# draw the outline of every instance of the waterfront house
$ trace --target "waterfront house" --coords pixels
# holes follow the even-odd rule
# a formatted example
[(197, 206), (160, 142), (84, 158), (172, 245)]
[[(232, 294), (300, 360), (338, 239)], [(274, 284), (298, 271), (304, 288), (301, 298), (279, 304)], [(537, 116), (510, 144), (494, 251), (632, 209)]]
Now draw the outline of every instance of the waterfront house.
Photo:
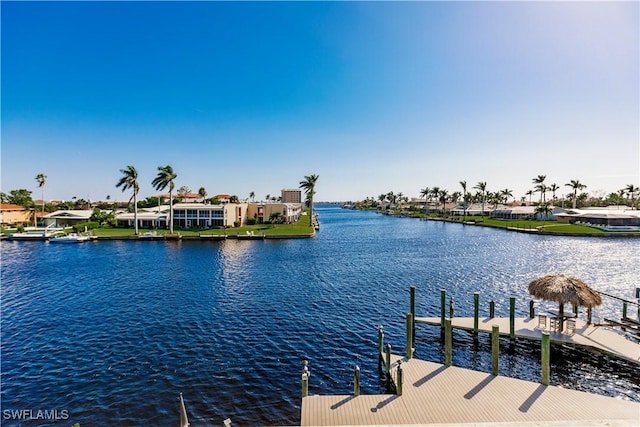
[(299, 203), (249, 203), (247, 217), (250, 218), (254, 218), (258, 224), (269, 222), (273, 216), (279, 216), (283, 223), (292, 223), (298, 221), (303, 211), (303, 206)]
[(566, 223), (587, 225), (610, 230), (640, 230), (640, 211), (624, 206), (610, 206), (608, 207), (596, 207), (581, 209), (569, 209), (565, 212), (557, 215), (559, 222)]
[(14, 204), (6, 203), (0, 203), (0, 224), (5, 225), (12, 225), (16, 224), (29, 223), (33, 221), (33, 216), (32, 211), (22, 206)]
[(43, 218), (46, 227), (54, 226), (57, 227), (70, 227), (79, 223), (89, 222), (93, 212), (92, 210), (58, 210), (54, 212), (46, 215)]
[(558, 215), (567, 211), (563, 208), (552, 206), (549, 207), (551, 211), (550, 214), (544, 214), (536, 213), (536, 206), (531, 205), (529, 206), (515, 206), (501, 207), (492, 211), (490, 216), (495, 219), (518, 220), (531, 220), (535, 219), (542, 220), (556, 220)]
[[(147, 228), (151, 229), (162, 228), (167, 228), (168, 220), (168, 215), (169, 205), (164, 205), (156, 208), (142, 209), (138, 210), (137, 219), (139, 228)], [(116, 227), (134, 228), (135, 215), (131, 212), (124, 212), (116, 215)]]
[(247, 203), (197, 204), (198, 203), (180, 203), (173, 206), (173, 217), (174, 227), (185, 228), (235, 227), (246, 222), (247, 208)]

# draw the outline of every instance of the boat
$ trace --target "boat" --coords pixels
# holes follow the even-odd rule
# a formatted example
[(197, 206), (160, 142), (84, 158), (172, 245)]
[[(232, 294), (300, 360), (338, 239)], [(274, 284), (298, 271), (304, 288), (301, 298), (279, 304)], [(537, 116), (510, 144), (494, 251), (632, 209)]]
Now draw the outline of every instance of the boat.
[(75, 233), (73, 233), (63, 236), (49, 238), (49, 243), (80, 243), (90, 241), (95, 239), (97, 237), (93, 236), (83, 235), (79, 235)]
[(39, 232), (27, 231), (29, 232), (16, 233), (12, 233), (7, 236), (11, 240), (46, 240), (53, 236), (50, 232), (45, 232), (37, 231)]

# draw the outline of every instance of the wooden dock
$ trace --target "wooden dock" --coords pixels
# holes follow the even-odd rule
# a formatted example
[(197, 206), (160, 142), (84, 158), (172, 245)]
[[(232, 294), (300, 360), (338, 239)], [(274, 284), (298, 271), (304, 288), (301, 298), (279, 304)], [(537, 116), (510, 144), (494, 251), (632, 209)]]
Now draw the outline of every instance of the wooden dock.
[[(575, 333), (570, 335), (563, 333), (549, 332), (551, 342), (567, 344), (593, 348), (628, 361), (640, 364), (640, 344), (631, 341), (606, 327), (590, 325), (580, 319), (576, 319), (576, 328)], [(538, 318), (515, 318), (514, 327), (516, 337), (540, 341), (543, 330), (537, 329), (538, 323)], [(488, 318), (478, 318), (478, 331), (483, 332), (491, 332), (493, 325), (499, 325), (500, 335), (510, 335), (510, 319), (502, 317)], [(474, 327), (474, 318), (454, 318), (452, 320), (452, 327), (455, 328), (473, 331)], [(414, 322), (440, 326), (441, 317), (416, 317)]]
[(392, 354), (393, 375), (397, 369), (398, 361), (402, 361), (403, 378), (403, 392), (401, 396), (391, 394), (354, 396), (348, 395), (320, 396), (307, 396), (302, 399), (301, 426), (358, 425), (441, 425), (445, 424), (464, 425), (503, 425), (538, 426), (542, 425), (565, 426), (631, 426), (636, 427), (640, 425), (640, 403), (633, 402), (511, 378), (413, 359), (408, 360)]

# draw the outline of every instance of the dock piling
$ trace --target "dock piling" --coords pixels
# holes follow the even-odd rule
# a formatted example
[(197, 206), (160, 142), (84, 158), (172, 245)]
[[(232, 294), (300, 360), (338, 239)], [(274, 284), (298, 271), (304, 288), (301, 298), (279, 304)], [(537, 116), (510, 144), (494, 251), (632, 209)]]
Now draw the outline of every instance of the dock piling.
[(480, 296), (479, 292), (475, 292), (474, 295), (474, 330), (473, 328), (474, 335), (478, 335), (479, 314), (479, 296)]
[(397, 394), (398, 396), (402, 396), (403, 381), (403, 376), (402, 365), (401, 367), (402, 362), (400, 359), (398, 362), (397, 374), (396, 383), (396, 388)]
[(445, 322), (445, 365), (448, 367), (452, 365), (452, 326), (451, 319), (446, 319)]
[(392, 348), (390, 344), (387, 344), (386, 349), (386, 370), (387, 378), (391, 377), (390, 376), (391, 366), (391, 348)]
[(412, 358), (413, 352), (413, 346), (414, 320), (412, 313), (407, 313), (406, 316), (406, 357), (408, 360)]
[(499, 325), (492, 325), (491, 343), (492, 353), (492, 375), (496, 376), (499, 375)]
[(492, 299), (489, 304), (489, 316), (491, 319), (495, 318), (495, 303)]
[(622, 318), (625, 319), (627, 318), (627, 314), (628, 308), (627, 302), (623, 302), (622, 313)]
[(445, 321), (445, 314), (446, 296), (446, 291), (445, 289), (441, 289), (441, 328), (444, 329)]
[(413, 321), (412, 328), (412, 340), (415, 341), (415, 319), (416, 315), (415, 304), (416, 286), (412, 285), (410, 287), (410, 310), (412, 317)]
[(452, 297), (450, 298), (449, 307), (449, 317), (451, 320), (454, 316), (454, 298)]
[(383, 346), (384, 335), (383, 331), (383, 327), (384, 326), (380, 325), (378, 327), (378, 353), (380, 356), (383, 352), (384, 351)]
[(354, 396), (359, 396), (360, 394), (360, 370), (359, 366), (356, 366), (354, 370)]
[(546, 332), (542, 332), (541, 341), (541, 357), (542, 373), (541, 384), (548, 386), (550, 377), (550, 338), (549, 333), (545, 331)]
[(513, 341), (515, 338), (515, 297), (511, 297), (510, 300), (510, 337)]
[(529, 316), (531, 319), (535, 318), (534, 300), (530, 300), (529, 305)]
[(308, 367), (308, 362), (309, 361), (305, 360), (302, 375), (301, 381), (302, 393), (302, 397), (307, 397), (308, 395), (308, 380), (310, 375)]

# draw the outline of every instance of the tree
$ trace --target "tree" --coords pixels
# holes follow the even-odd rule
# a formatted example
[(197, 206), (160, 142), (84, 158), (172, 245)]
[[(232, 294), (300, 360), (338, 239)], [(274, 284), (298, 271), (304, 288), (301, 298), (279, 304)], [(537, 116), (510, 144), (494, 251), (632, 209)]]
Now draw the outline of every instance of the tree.
[(199, 196), (201, 197), (203, 201), (206, 199), (207, 193), (206, 189), (204, 187), (200, 187), (200, 189), (198, 191)]
[(634, 208), (636, 204), (635, 199), (636, 194), (640, 191), (640, 187), (633, 186), (635, 185), (633, 184), (628, 184), (625, 188), (624, 190), (625, 192), (631, 200), (631, 207)]
[(239, 199), (237, 195), (232, 195), (231, 197), (230, 195), (229, 202), (232, 203), (239, 203)]
[(251, 191), (249, 195), (249, 196), (251, 199), (253, 203), (255, 200), (255, 192), (253, 191)]
[(532, 180), (532, 182), (537, 185), (533, 188), (537, 191), (540, 192), (540, 203), (544, 203), (545, 201), (545, 197), (547, 189), (546, 184), (545, 186), (544, 182), (546, 178), (546, 175), (538, 175), (537, 177)]
[(508, 202), (509, 197), (513, 197), (513, 193), (512, 190), (508, 189), (504, 189), (499, 192), (499, 196), (500, 198), (503, 202), (506, 205)]
[(533, 190), (528, 190), (526, 193), (527, 196), (529, 196), (529, 205), (533, 204), (532, 203), (531, 198), (533, 194)]
[(571, 180), (570, 183), (564, 185), (571, 187), (573, 190), (573, 209), (576, 209), (578, 197), (577, 192), (587, 187), (583, 184), (578, 181), (580, 180)]
[(173, 199), (172, 194), (175, 186), (174, 181), (177, 176), (173, 169), (170, 165), (158, 167), (158, 172), (157, 176), (153, 179), (152, 184), (157, 191), (161, 191), (169, 187), (169, 199), (170, 203), (169, 216), (169, 224), (170, 232), (172, 235), (174, 230), (173, 221)]
[(448, 191), (445, 189), (441, 190), (440, 190), (438, 199), (443, 205), (442, 217), (446, 216), (446, 203), (448, 195)]
[(42, 211), (44, 214), (45, 208), (45, 199), (44, 195), (46, 182), (47, 177), (43, 173), (39, 173), (35, 178), (35, 179), (38, 183), (38, 185), (41, 189), (42, 205)]
[(467, 196), (467, 182), (465, 181), (461, 181), (459, 182), (463, 190), (463, 220), (466, 218), (467, 204), (466, 204), (468, 199)]
[(482, 206), (482, 216), (484, 216), (484, 208), (486, 200), (486, 191), (487, 183), (485, 182), (480, 182), (473, 188), (480, 190), (481, 194)]
[(543, 217), (543, 229), (544, 227), (544, 222), (548, 216), (552, 213), (552, 209), (550, 207), (548, 203), (542, 203), (535, 208), (535, 216), (538, 217), (538, 215), (544, 216)]
[(559, 188), (559, 186), (557, 184), (553, 183), (548, 188), (552, 193), (552, 197), (553, 203), (555, 206), (556, 198), (556, 192)]
[(123, 192), (129, 189), (133, 189), (133, 193), (132, 197), (129, 201), (133, 200), (134, 208), (134, 225), (135, 235), (139, 235), (139, 231), (137, 219), (137, 195), (139, 191), (138, 179), (138, 175), (137, 171), (134, 166), (129, 165), (124, 169), (119, 170), (123, 175), (120, 179), (116, 185), (116, 188), (122, 187)]
[(424, 198), (425, 200), (424, 209), (425, 207), (425, 214), (428, 215), (428, 200), (430, 193), (431, 189), (428, 187), (426, 187), (420, 190), (420, 196)]
[(31, 196), (32, 192), (26, 189), (20, 189), (18, 190), (10, 190), (9, 195), (2, 193), (1, 199), (3, 203), (7, 203), (19, 205), (28, 208), (34, 208), (34, 202)]
[(315, 186), (319, 177), (317, 174), (313, 174), (305, 177), (304, 176), (304, 180), (299, 183), (300, 184), (299, 188), (304, 189), (306, 195), (308, 200), (310, 215), (310, 224), (312, 227), (313, 221), (313, 197), (315, 193)]

